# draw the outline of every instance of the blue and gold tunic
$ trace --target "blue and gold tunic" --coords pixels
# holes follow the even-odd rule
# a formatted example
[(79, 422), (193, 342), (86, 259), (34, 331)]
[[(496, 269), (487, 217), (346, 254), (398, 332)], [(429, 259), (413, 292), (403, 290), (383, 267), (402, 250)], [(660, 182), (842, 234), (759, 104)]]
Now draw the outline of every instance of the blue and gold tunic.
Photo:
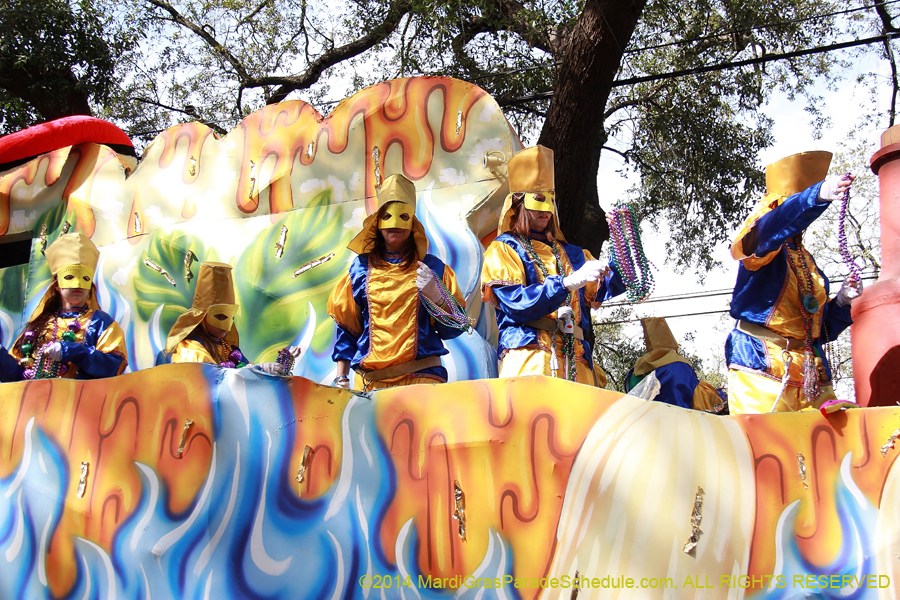
[[(68, 371), (61, 378), (92, 379), (116, 376), (122, 373), (127, 366), (128, 359), (127, 348), (124, 333), (116, 321), (107, 313), (99, 309), (90, 309), (82, 314), (81, 310), (59, 312), (55, 317), (50, 319), (34, 343), (35, 349), (34, 356), (38, 347), (49, 342), (60, 341), (62, 349), (61, 362), (68, 363)], [(18, 340), (10, 353), (0, 346), (0, 382), (19, 381), (23, 379), (23, 369), (17, 362), (23, 356), (18, 349)], [(75, 341), (61, 341), (61, 336), (73, 321), (78, 321), (80, 328), (76, 335)]]
[[(802, 395), (804, 348), (789, 350), (791, 357), (785, 400), (775, 410), (797, 410), (813, 407), (833, 397), (831, 369), (822, 351), (822, 344), (836, 339), (852, 322), (849, 306), (842, 307), (829, 297), (830, 288), (828, 279), (802, 244), (797, 245), (792, 238), (800, 234), (828, 208), (830, 202), (819, 202), (821, 182), (785, 199), (773, 198), (772, 205), (762, 205), (748, 220), (732, 249), (733, 256), (741, 261), (729, 313), (733, 318), (764, 327), (775, 334), (789, 340), (805, 340), (806, 333), (800, 289), (808, 284), (800, 283), (789, 261), (793, 260), (803, 279), (809, 273), (818, 308), (811, 316), (812, 345), (820, 366), (822, 394), (811, 402)], [(748, 412), (769, 412), (777, 397), (784, 373), (784, 350), (777, 344), (759, 339), (741, 331), (736, 327), (730, 334), (726, 344), (726, 361), (729, 367), (729, 403), (732, 414)]]
[[(416, 262), (408, 267), (402, 266), (400, 259), (386, 258), (387, 266), (378, 268), (371, 267), (368, 254), (360, 254), (354, 260), (348, 272), (340, 280), (329, 298), (327, 311), (337, 324), (337, 333), (332, 357), (334, 361), (347, 360), (354, 370), (371, 371), (378, 370), (406, 362), (449, 354), (442, 341), (461, 335), (462, 330), (442, 325), (430, 317), (419, 298), (416, 286)], [(410, 374), (370, 383), (369, 389), (417, 383), (447, 382), (447, 370), (442, 366), (424, 369)], [(427, 253), (422, 260), (435, 274), (461, 305), (466, 305), (452, 269), (435, 256)], [(357, 380), (357, 388), (362, 384), (361, 380)]]
[[(525, 324), (546, 317), (556, 319), (558, 309), (564, 304), (569, 293), (563, 282), (563, 278), (583, 266), (585, 261), (594, 259), (588, 251), (566, 242), (557, 241), (564, 273), (557, 273), (556, 260), (551, 247), (543, 235), (533, 232), (530, 238), (535, 252), (549, 272), (546, 278), (528, 255), (524, 246), (516, 236), (509, 233), (500, 234), (486, 249), (482, 270), (482, 300), (494, 304), (499, 333), (500, 378), (521, 375), (551, 375), (550, 362), (551, 333)], [(611, 274), (598, 284), (592, 283), (572, 294), (571, 305), (575, 322), (584, 330), (591, 328), (590, 307), (595, 308), (608, 299), (623, 293), (626, 289), (619, 273), (611, 266)], [(580, 340), (575, 346), (577, 382), (594, 384), (595, 373), (601, 387), (605, 386), (606, 377), (599, 368), (595, 370), (588, 341)], [(561, 347), (563, 336), (558, 335), (556, 344)], [(557, 375), (565, 376), (561, 367)]]

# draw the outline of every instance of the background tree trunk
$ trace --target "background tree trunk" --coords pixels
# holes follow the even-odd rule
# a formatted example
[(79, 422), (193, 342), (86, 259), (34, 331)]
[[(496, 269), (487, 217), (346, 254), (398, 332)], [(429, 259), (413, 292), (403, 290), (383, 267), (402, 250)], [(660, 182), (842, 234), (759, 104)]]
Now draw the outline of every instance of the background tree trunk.
[(588, 249), (597, 257), (609, 233), (604, 211), (599, 206), (596, 178), (599, 166), (600, 151), (605, 135), (603, 131), (604, 111), (625, 50), (647, 0), (588, 0), (580, 17), (574, 26), (560, 66), (554, 94), (538, 143), (555, 150), (555, 180), (560, 226), (568, 241)]

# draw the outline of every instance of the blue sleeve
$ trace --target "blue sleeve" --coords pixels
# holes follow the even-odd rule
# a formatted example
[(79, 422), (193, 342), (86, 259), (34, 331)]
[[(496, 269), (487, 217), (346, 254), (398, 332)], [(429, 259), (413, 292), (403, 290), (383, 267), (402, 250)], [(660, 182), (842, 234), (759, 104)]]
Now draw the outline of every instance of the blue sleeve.
[(654, 400), (689, 409), (693, 408), (693, 396), (695, 388), (699, 385), (699, 380), (691, 366), (681, 362), (676, 362), (657, 368), (655, 372), (661, 387), (659, 395)]
[(604, 302), (622, 294), (627, 291), (625, 284), (615, 265), (611, 261), (609, 265), (610, 271), (610, 275), (606, 276), (599, 286), (596, 298), (596, 302)]
[(568, 291), (563, 284), (563, 277), (555, 275), (549, 276), (542, 284), (494, 286), (492, 289), (502, 311), (518, 323), (526, 323), (543, 317), (553, 312), (561, 306), (565, 301)]
[[(851, 310), (851, 306), (842, 307), (837, 304), (836, 300), (832, 299), (825, 304), (823, 318), (823, 328), (820, 334), (820, 340), (824, 343), (836, 340), (840, 334), (848, 328), (852, 323)], [(827, 340), (826, 337), (826, 329), (827, 331)]]
[(754, 226), (744, 243), (745, 252), (763, 256), (780, 248), (786, 240), (803, 231), (829, 207), (830, 201), (818, 202), (821, 182), (787, 198), (783, 203), (760, 218)]
[(16, 359), (8, 353), (5, 347), (0, 346), (0, 383), (19, 381), (23, 380), (23, 370)]
[(93, 378), (113, 377), (117, 375), (124, 358), (117, 355), (105, 353), (83, 343), (60, 341), (62, 348), (61, 362), (70, 362), (75, 364), (81, 372)]
[[(101, 378), (117, 376), (125, 358), (118, 354), (111, 352), (104, 352), (96, 348), (102, 337), (115, 323), (112, 317), (101, 310), (96, 310), (87, 325), (82, 342), (60, 342), (62, 349), (61, 358), (62, 362), (71, 362), (78, 367), (79, 373), (75, 378)], [(112, 339), (116, 339), (116, 332), (111, 332)], [(122, 337), (120, 344), (124, 344), (124, 337)], [(123, 336), (123, 332), (118, 332)]]
[(357, 351), (358, 336), (354, 334), (339, 324), (336, 327), (336, 336), (332, 356), (332, 360), (336, 362), (340, 360), (352, 361)]

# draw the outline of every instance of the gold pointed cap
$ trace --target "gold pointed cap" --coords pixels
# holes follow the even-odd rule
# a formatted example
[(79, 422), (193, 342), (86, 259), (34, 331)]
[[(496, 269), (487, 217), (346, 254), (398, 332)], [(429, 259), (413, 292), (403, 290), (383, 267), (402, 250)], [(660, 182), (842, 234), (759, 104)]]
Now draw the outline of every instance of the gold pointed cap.
[(677, 353), (678, 345), (664, 318), (658, 317), (650, 317), (641, 320), (647, 352), (637, 360), (633, 371), (635, 375), (642, 376), (660, 367), (677, 362), (692, 364), (688, 360)]
[(673, 335), (664, 318), (658, 317), (650, 317), (641, 320), (644, 333), (645, 344), (648, 351), (664, 349), (677, 349), (678, 345)]
[(61, 234), (58, 239), (46, 249), (45, 255), (52, 274), (56, 275), (60, 268), (73, 265), (80, 265), (86, 267), (95, 272), (99, 257), (99, 251), (94, 243), (81, 232)]
[[(48, 246), (44, 254), (51, 272), (54, 277), (61, 268), (73, 265), (79, 265), (89, 268), (94, 275), (87, 304), (90, 308), (96, 310), (100, 308), (97, 298), (96, 279), (95, 273), (99, 258), (99, 251), (94, 243), (85, 234), (78, 232), (61, 234), (53, 243)], [(50, 298), (53, 287), (51, 284), (47, 289), (31, 316), (31, 321), (42, 314), (47, 302)]]
[(415, 216), (416, 200), (416, 193), (415, 184), (405, 176), (401, 174), (393, 174), (386, 178), (377, 194), (376, 210), (364, 220), (362, 230), (351, 241), (346, 247), (357, 254), (365, 254), (371, 251), (375, 237), (378, 233), (378, 224), (375, 218), (379, 209), (390, 202), (400, 202), (410, 205), (413, 209), (412, 233), (416, 247), (418, 260), (422, 260), (427, 253), (428, 241), (424, 228)]
[(541, 146), (535, 146), (523, 150), (512, 157), (507, 164), (509, 189), (510, 193), (525, 192), (546, 192), (555, 190), (554, 173), (554, 155), (551, 149)]
[(785, 196), (789, 196), (802, 191), (814, 184), (824, 180), (827, 174), (833, 153), (825, 151), (809, 151), (788, 156), (766, 167), (766, 183), (767, 193)]
[(416, 206), (416, 191), (414, 183), (402, 174), (393, 174), (385, 179), (380, 189), (377, 194), (377, 209), (390, 202), (401, 202), (412, 206), (414, 210)]
[[(237, 305), (233, 283), (232, 268), (229, 264), (214, 262), (203, 262), (200, 266), (191, 309), (180, 315), (170, 330), (166, 342), (166, 352), (173, 352), (178, 343), (190, 334), (205, 318), (210, 306), (220, 304)], [(236, 326), (232, 325), (231, 329), (225, 337), (228, 342), (234, 345), (239, 343)]]
[[(535, 146), (523, 150), (512, 157), (507, 163), (509, 178), (509, 192), (501, 209), (497, 232), (498, 236), (511, 230), (514, 211), (512, 194), (523, 192), (548, 192), (555, 191), (554, 172), (554, 155), (551, 149), (541, 146)], [(559, 227), (559, 218), (555, 200), (551, 202), (553, 206), (553, 234), (556, 239), (565, 242), (565, 237)]]

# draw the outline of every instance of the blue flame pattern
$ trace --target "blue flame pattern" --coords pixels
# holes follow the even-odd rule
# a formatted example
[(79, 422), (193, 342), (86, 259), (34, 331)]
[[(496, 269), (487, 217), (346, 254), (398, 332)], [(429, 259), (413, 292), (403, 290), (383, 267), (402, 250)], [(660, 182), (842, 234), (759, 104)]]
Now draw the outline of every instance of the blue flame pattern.
[(878, 588), (852, 585), (832, 586), (828, 579), (809, 581), (807, 577), (833, 576), (852, 576), (857, 583), (863, 581), (868, 577), (877, 576), (876, 560), (873, 549), (878, 510), (865, 496), (853, 480), (851, 472), (852, 454), (848, 452), (842, 460), (835, 491), (836, 506), (845, 542), (841, 547), (839, 554), (830, 565), (815, 565), (802, 556), (793, 534), (793, 524), (797, 517), (800, 500), (791, 503), (784, 511), (779, 520), (775, 539), (776, 563), (773, 576), (784, 576), (781, 587), (773, 578), (768, 589), (761, 590), (747, 598), (753, 600), (785, 600), (791, 598), (815, 598), (825, 600), (849, 599), (854, 600), (878, 599), (879, 595)]
[[(249, 368), (237, 370), (203, 367), (214, 392), (213, 413), (214, 444), (210, 470), (192, 506), (179, 515), (169, 512), (166, 486), (150, 466), (135, 463), (144, 489), (138, 507), (117, 529), (111, 554), (84, 538), (75, 540), (76, 581), (66, 598), (101, 599), (201, 598), (205, 599), (448, 598), (448, 591), (417, 587), (419, 573), (416, 559), (419, 543), (412, 521), (406, 522), (394, 548), (400, 564), (388, 563), (377, 533), (397, 486), (388, 451), (376, 431), (374, 402), (361, 394), (350, 399), (342, 416), (342, 464), (338, 478), (325, 495), (312, 501), (297, 497), (290, 459), (295, 437), (295, 416), (287, 380)], [(54, 598), (46, 584), (45, 557), (68, 494), (74, 494), (79, 475), (67, 472), (64, 451), (31, 420), (27, 426), (22, 460), (17, 470), (0, 483), (0, 596), (5, 599)], [(475, 577), (500, 577), (512, 573), (512, 548), (497, 532), (491, 532), (489, 549)], [(492, 590), (467, 588), (449, 591), (458, 598), (517, 598), (513, 588)], [(362, 576), (388, 576), (392, 589), (366, 589), (358, 583)], [(398, 575), (401, 581), (409, 576), (413, 586), (397, 588)]]

